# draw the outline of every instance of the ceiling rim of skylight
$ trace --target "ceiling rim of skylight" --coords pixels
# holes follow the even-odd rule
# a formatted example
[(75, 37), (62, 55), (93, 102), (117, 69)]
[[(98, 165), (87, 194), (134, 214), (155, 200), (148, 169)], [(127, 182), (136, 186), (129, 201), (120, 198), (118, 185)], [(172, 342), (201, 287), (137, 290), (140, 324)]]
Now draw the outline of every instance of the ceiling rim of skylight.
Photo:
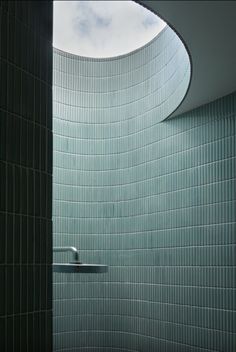
[(158, 39), (169, 26), (167, 23), (164, 28), (153, 38), (148, 42), (142, 46), (131, 51), (127, 53), (121, 54), (116, 56), (106, 57), (92, 57), (75, 54), (65, 51), (54, 46), (53, 45), (53, 50), (57, 51), (61, 54), (68, 57), (74, 58), (78, 58), (79, 60), (88, 61), (102, 62), (119, 60), (123, 58), (128, 57), (141, 51), (151, 45)]

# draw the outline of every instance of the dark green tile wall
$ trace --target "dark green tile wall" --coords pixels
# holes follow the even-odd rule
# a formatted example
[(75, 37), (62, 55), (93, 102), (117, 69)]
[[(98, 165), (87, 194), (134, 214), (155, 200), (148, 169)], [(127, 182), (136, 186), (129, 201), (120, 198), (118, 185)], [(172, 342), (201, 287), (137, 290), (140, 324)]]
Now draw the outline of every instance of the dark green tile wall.
[[(54, 166), (53, 201), (54, 245), (78, 246), (82, 262), (109, 264), (108, 274), (54, 274), (54, 351), (74, 351), (203, 352), (234, 352), (236, 348), (236, 192), (235, 175), (236, 97), (235, 93), (173, 119), (157, 124), (156, 112), (143, 111), (132, 107), (133, 117), (126, 120), (135, 91), (139, 95), (154, 83), (151, 77), (145, 89), (141, 89), (145, 75), (151, 71), (142, 71), (144, 76), (135, 71), (124, 79), (124, 66), (129, 68), (130, 61), (126, 64), (119, 62), (84, 60), (54, 50)], [(124, 114), (120, 114), (119, 98), (127, 93), (126, 107), (122, 107)], [(70, 260), (67, 256), (58, 254), (55, 260)], [(135, 78), (137, 86), (131, 87)]]
[(52, 233), (51, 214), (52, 164), (52, 1), (0, 1), (0, 194), (1, 198), (0, 207), (0, 346), (1, 352), (27, 352), (35, 351), (42, 352), (51, 351), (52, 347), (51, 337), (52, 331), (52, 297), (51, 261)]

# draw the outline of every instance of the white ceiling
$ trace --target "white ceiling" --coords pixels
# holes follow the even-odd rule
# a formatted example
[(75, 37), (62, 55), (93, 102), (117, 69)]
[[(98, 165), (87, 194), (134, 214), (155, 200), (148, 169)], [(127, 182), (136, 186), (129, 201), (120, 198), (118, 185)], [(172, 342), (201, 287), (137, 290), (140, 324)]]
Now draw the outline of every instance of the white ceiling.
[(165, 20), (177, 33), (181, 37), (189, 52), (192, 63), (192, 77), (189, 89), (184, 100), (171, 116), (175, 116), (226, 95), (236, 90), (236, 1), (138, 1), (143, 5), (153, 11)]

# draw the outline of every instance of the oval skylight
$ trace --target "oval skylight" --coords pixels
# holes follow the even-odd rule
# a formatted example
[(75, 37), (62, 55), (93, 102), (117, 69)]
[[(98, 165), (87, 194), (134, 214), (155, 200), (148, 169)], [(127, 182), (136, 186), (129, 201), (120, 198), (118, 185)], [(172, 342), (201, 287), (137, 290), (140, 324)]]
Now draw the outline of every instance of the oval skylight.
[(143, 46), (150, 41), (165, 27), (166, 23), (150, 11), (133, 1), (54, 1), (53, 40), (53, 46), (64, 51), (81, 56), (97, 58), (105, 58), (119, 56), (133, 51)]

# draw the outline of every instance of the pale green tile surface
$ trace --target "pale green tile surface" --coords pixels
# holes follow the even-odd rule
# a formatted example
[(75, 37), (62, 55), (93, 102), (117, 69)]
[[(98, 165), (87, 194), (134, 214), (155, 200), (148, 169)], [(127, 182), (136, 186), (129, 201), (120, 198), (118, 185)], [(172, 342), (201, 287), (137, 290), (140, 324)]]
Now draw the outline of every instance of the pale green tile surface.
[[(236, 95), (233, 94), (174, 119), (159, 123), (160, 118), (169, 112), (179, 98), (180, 82), (186, 87), (187, 74), (183, 77), (172, 71), (182, 64), (186, 68), (184, 60), (168, 30), (164, 34), (158, 47), (151, 43), (141, 57), (136, 53), (132, 59), (128, 55), (120, 60), (107, 60), (79, 59), (69, 54), (54, 52), (54, 174), (53, 197), (54, 245), (72, 245), (79, 248), (82, 261), (109, 264), (109, 272), (105, 274), (76, 275), (54, 274), (54, 351), (77, 351), (200, 352), (234, 352), (236, 345), (236, 251), (235, 222), (236, 216), (235, 169), (235, 117)], [(162, 50), (175, 63), (165, 67), (165, 75), (158, 68), (163, 62)], [(173, 99), (160, 105), (161, 98), (168, 96), (171, 88), (174, 92)], [(174, 73), (179, 77), (174, 83), (168, 78)], [(60, 260), (68, 260), (67, 255), (61, 255)]]

